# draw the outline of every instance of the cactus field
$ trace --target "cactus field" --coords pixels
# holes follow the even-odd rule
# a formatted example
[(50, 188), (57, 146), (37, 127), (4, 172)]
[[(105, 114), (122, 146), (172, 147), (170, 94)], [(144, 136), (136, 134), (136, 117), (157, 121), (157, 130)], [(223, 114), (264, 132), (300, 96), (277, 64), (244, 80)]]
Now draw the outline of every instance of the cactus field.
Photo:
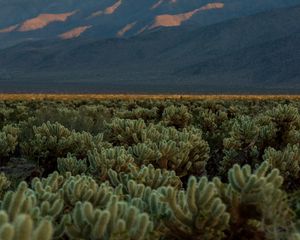
[(72, 96), (5, 95), (0, 98), (0, 240), (63, 240), (67, 239), (108, 240), (259, 240), (300, 240), (300, 97), (223, 96), (219, 97), (158, 96), (154, 97), (140, 96), (135, 98), (125, 95), (120, 97)]

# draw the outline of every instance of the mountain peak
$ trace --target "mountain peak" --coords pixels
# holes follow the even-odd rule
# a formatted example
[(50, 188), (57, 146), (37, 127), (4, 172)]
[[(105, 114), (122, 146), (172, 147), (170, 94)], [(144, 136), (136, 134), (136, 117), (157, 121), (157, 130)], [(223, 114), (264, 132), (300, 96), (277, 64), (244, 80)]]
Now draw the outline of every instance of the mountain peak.
[(18, 31), (23, 32), (32, 31), (43, 28), (50, 24), (50, 23), (57, 22), (65, 22), (70, 16), (74, 15), (77, 11), (73, 11), (71, 12), (64, 13), (58, 14), (53, 14), (47, 13), (39, 14), (38, 16), (31, 19), (27, 20), (21, 24), (20, 29), (19, 27)]

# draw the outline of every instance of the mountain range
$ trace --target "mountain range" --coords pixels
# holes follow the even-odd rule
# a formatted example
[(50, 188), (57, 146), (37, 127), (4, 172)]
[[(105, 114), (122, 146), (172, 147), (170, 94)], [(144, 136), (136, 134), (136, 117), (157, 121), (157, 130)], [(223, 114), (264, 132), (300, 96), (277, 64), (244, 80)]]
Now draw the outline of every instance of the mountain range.
[(214, 2), (199, 0), (91, 0), (62, 0), (58, 2), (51, 0), (6, 1), (0, 0), (0, 91), (37, 92), (136, 92), (217, 93), (240, 93), (298, 93), (300, 89), (300, 2), (293, 0), (227, 0)]

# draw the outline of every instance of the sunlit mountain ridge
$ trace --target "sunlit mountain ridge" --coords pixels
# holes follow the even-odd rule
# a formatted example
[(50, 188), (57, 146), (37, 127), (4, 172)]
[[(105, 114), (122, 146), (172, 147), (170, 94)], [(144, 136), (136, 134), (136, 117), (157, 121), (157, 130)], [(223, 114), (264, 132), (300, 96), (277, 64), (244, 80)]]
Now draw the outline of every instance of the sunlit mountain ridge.
[(161, 27), (176, 27), (192, 25), (204, 26), (227, 20), (233, 18), (245, 16), (269, 10), (296, 5), (298, 1), (294, 0), (225, 0), (221, 1), (191, 0), (78, 0), (63, 0), (59, 1), (47, 0), (43, 1), (37, 0), (26, 0), (28, 1), (14, 0), (9, 1), (0, 0), (0, 47), (5, 47), (29, 40), (45, 40), (61, 38), (66, 39), (81, 37), (105, 38), (122, 37), (131, 37)]

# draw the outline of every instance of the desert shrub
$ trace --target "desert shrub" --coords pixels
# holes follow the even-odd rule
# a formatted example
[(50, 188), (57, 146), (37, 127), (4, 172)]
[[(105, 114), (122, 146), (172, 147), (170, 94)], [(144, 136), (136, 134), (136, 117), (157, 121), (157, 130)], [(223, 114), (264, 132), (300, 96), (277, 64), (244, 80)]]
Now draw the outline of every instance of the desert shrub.
[(192, 115), (189, 112), (187, 107), (183, 105), (179, 107), (173, 105), (164, 109), (164, 111), (162, 115), (162, 121), (168, 126), (173, 126), (176, 128), (182, 128), (186, 127), (190, 124), (192, 119)]
[(288, 144), (283, 150), (279, 150), (277, 151), (273, 148), (268, 148), (265, 152), (264, 156), (262, 157), (267, 161), (268, 161), (271, 166), (280, 170), (281, 175), (284, 177), (285, 182), (284, 187), (287, 189), (295, 189), (299, 188), (300, 180), (300, 150), (298, 145), (290, 145)]
[(15, 127), (11, 125), (5, 125), (0, 132), (0, 161), (3, 165), (9, 158), (9, 157), (13, 155), (17, 145), (18, 145), (18, 142), (19, 128)]
[(38, 127), (33, 126), (34, 136), (27, 142), (23, 142), (21, 146), (22, 151), (23, 155), (35, 161), (45, 169), (46, 173), (49, 173), (57, 169), (57, 163), (56, 159), (59, 158), (67, 157), (67, 154), (70, 153), (79, 158), (83, 158), (87, 157), (88, 151), (106, 146), (109, 146), (109, 144), (103, 142), (103, 135), (99, 134), (93, 137), (90, 133), (84, 132), (80, 133), (73, 131), (71, 131), (58, 123), (53, 123), (48, 122)]

